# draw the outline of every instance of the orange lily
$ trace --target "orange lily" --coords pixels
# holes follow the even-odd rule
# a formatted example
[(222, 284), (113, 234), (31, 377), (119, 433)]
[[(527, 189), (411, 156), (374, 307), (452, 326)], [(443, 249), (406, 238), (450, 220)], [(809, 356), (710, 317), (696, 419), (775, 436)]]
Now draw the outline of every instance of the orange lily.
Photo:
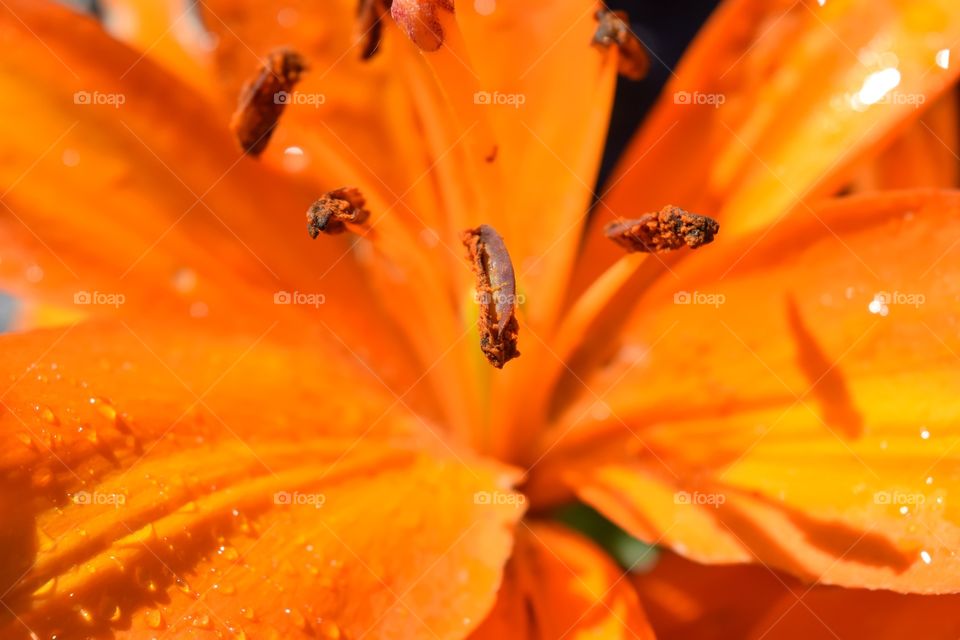
[[(145, 0), (105, 2), (110, 36), (94, 21), (44, 1), (6, 0), (0, 10), (4, 142), (0, 282), (23, 302), (20, 332), (2, 337), (0, 508), (3, 514), (0, 627), (5, 637), (493, 637), (652, 637), (644, 578), (628, 579), (597, 543), (549, 518), (553, 506), (579, 498), (638, 538), (703, 563), (759, 563), (809, 584), (889, 590), (884, 599), (934, 606), (960, 589), (955, 549), (960, 525), (948, 495), (957, 483), (956, 320), (959, 193), (931, 188), (955, 186), (955, 174), (937, 165), (904, 182), (890, 180), (891, 144), (920, 159), (941, 153), (949, 117), (920, 125), (919, 113), (953, 113), (944, 93), (958, 78), (948, 56), (960, 36), (960, 13), (945, 0), (725, 2), (697, 39), (588, 220), (618, 65), (616, 48), (593, 48), (595, 2), (484, 3), (450, 12), (442, 0), (397, 0), (378, 55), (363, 63), (352, 30), (356, 1), (294, 2), (280, 10), (245, 0), (206, 0), (197, 5), (205, 32), (181, 6), (164, 13)], [(519, 277), (521, 358), (495, 371), (479, 352), (472, 278), (458, 237), (483, 223), (502, 233)], [(277, 46), (292, 46), (310, 65), (259, 163), (241, 153), (226, 126), (241, 86)], [(669, 201), (714, 216), (723, 224), (721, 242), (695, 253), (623, 254), (596, 225), (658, 209)], [(372, 217), (355, 234), (310, 241), (301, 214), (320, 193), (358, 185)], [(827, 199), (851, 183), (856, 196)]]

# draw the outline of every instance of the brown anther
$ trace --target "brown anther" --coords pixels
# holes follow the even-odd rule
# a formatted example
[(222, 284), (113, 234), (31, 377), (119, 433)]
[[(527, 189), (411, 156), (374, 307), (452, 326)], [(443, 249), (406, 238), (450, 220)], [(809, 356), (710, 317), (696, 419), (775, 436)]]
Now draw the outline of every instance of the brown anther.
[(431, 52), (438, 50), (444, 42), (444, 34), (439, 16), (441, 11), (454, 12), (454, 5), (453, 0), (393, 0), (390, 11), (393, 18), (398, 25), (407, 35), (422, 51)]
[(511, 260), (502, 237), (490, 225), (482, 225), (476, 228), (466, 230), (462, 236), (476, 279), (477, 301), (480, 307), (478, 324), (481, 351), (493, 366), (500, 369), (510, 360), (520, 355), (517, 347), (519, 326), (516, 314), (517, 300), (515, 274)]
[(383, 20), (391, 8), (392, 0), (359, 0), (356, 25), (357, 35), (356, 39), (361, 43), (361, 60), (370, 60), (378, 51), (382, 40)]
[(295, 85), (299, 82), (301, 74), (308, 69), (305, 59), (297, 52), (287, 49), (277, 49), (268, 54), (267, 60), (254, 76), (246, 82), (241, 90), (237, 108), (232, 117), (230, 126), (244, 151), (253, 156), (259, 156), (266, 147)]
[(690, 213), (678, 207), (668, 205), (656, 213), (648, 213), (635, 220), (626, 220), (609, 223), (604, 230), (606, 236), (630, 252), (646, 252), (650, 253), (675, 250), (686, 246), (694, 249), (711, 242), (719, 231), (719, 222), (707, 216)]
[(594, 45), (606, 48), (615, 45), (619, 48), (619, 56), (618, 69), (619, 74), (631, 80), (638, 80), (643, 78), (649, 70), (649, 59), (646, 50), (638, 37), (632, 31), (629, 26), (629, 19), (626, 12), (601, 9), (595, 14), (598, 24), (592, 41)]
[(364, 209), (365, 200), (358, 189), (350, 187), (343, 187), (326, 193), (313, 203), (307, 212), (307, 230), (312, 239), (316, 239), (320, 233), (332, 235), (344, 232), (347, 228), (345, 223), (362, 224), (369, 218), (369, 211)]

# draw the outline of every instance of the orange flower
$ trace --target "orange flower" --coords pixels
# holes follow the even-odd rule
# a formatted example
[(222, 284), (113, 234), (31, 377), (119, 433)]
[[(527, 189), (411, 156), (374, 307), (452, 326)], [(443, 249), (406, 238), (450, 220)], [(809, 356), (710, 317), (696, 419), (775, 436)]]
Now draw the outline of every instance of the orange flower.
[[(293, 2), (281, 9), (245, 0), (204, 0), (194, 15), (142, 0), (105, 2), (107, 27), (40, 0), (6, 0), (0, 10), (3, 178), (0, 281), (21, 300), (20, 332), (2, 337), (0, 487), (0, 629), (5, 637), (540, 637), (653, 637), (641, 600), (669, 634), (671, 582), (707, 569), (673, 558), (645, 578), (629, 579), (595, 542), (549, 518), (553, 506), (579, 498), (638, 538), (703, 563), (759, 563), (792, 582), (917, 594), (960, 592), (957, 515), (949, 497), (959, 482), (956, 390), (959, 194), (941, 190), (878, 191), (893, 186), (954, 187), (955, 104), (942, 96), (958, 77), (949, 55), (960, 37), (960, 13), (946, 0), (728, 1), (699, 36), (588, 219), (618, 66), (616, 46), (593, 46), (597, 5), (588, 1), (477, 2), (476, 11), (441, 0), (396, 0), (378, 50), (353, 34), (357, 1)], [(521, 357), (495, 370), (478, 349), (476, 286), (459, 237), (483, 223), (502, 234), (516, 272)], [(302, 55), (307, 65), (259, 162), (241, 153), (227, 126), (237, 97), (264, 58), (283, 45)], [(721, 220), (721, 242), (696, 252), (627, 255), (598, 228), (616, 217), (635, 218), (670, 202)], [(301, 216), (320, 193), (357, 186), (370, 219), (347, 234), (310, 241)], [(864, 604), (935, 613), (953, 597), (888, 594)], [(858, 600), (864, 592), (816, 586), (815, 594)], [(387, 6), (373, 2), (360, 14), (363, 26)], [(827, 200), (845, 186), (859, 194)], [(777, 615), (764, 606), (742, 616)]]

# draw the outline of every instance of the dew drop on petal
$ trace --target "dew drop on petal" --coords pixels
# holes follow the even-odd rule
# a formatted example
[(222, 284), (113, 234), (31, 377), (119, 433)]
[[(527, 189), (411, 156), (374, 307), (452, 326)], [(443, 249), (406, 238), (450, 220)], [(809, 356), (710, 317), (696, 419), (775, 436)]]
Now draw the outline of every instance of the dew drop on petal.
[(278, 12), (277, 17), (277, 21), (279, 25), (288, 28), (295, 26), (298, 21), (298, 12), (294, 9), (289, 7), (285, 7)]
[(35, 264), (28, 267), (25, 271), (24, 276), (27, 281), (31, 283), (37, 283), (41, 281), (44, 276), (44, 272), (42, 268), (38, 265)]
[(935, 62), (938, 67), (945, 70), (949, 68), (950, 62), (950, 50), (945, 48), (938, 51), (935, 56)]
[(67, 148), (63, 151), (62, 156), (62, 161), (65, 166), (70, 167), (74, 167), (78, 165), (80, 161), (80, 156), (78, 152), (74, 149)]
[(901, 76), (900, 71), (893, 67), (888, 67), (879, 71), (873, 72), (866, 77), (860, 90), (850, 98), (850, 103), (854, 110), (863, 111), (868, 107), (881, 101), (886, 95), (900, 84)]
[(920, 551), (920, 556), (922, 560), (925, 564), (931, 564), (932, 560), (932, 558), (929, 552), (925, 550)]
[(173, 275), (172, 282), (174, 289), (181, 294), (187, 294), (191, 292), (195, 289), (197, 282), (197, 275), (192, 269), (184, 267), (177, 270)]
[(285, 170), (292, 173), (297, 173), (303, 171), (309, 164), (309, 159), (302, 148), (298, 146), (289, 146), (284, 149), (282, 163)]
[(150, 609), (145, 612), (144, 617), (147, 626), (152, 629), (160, 629), (164, 627), (164, 619), (160, 610), (156, 609)]
[(930, 432), (925, 428), (923, 428), (920, 433), (920, 437), (925, 440), (929, 439), (930, 435)]

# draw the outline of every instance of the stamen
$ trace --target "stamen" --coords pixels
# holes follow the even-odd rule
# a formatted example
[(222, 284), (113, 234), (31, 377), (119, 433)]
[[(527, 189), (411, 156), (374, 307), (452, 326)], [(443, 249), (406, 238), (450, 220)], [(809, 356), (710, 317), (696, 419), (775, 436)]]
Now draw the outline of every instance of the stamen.
[(369, 218), (370, 212), (364, 208), (365, 200), (358, 189), (350, 187), (343, 187), (326, 193), (313, 203), (307, 212), (307, 230), (312, 239), (316, 239), (321, 232), (330, 235), (346, 232), (346, 223), (357, 224), (362, 224)]
[(385, 15), (390, 11), (392, 0), (360, 0), (358, 6), (356, 27), (358, 32), (357, 37), (361, 44), (361, 60), (369, 60), (378, 52), (382, 39), (382, 21)]
[(643, 45), (638, 37), (630, 30), (628, 17), (625, 11), (613, 11), (601, 9), (595, 15), (598, 22), (598, 26), (593, 38), (593, 44), (607, 48), (614, 45), (619, 47), (618, 70), (619, 74), (631, 80), (638, 80), (643, 78), (649, 70), (649, 58)]
[(693, 249), (712, 242), (719, 229), (719, 222), (707, 216), (690, 213), (678, 207), (667, 205), (657, 213), (648, 213), (635, 220), (613, 222), (607, 225), (604, 230), (606, 236), (630, 252), (645, 252), (650, 253), (675, 250), (687, 246)]
[(453, 0), (393, 0), (390, 11), (394, 20), (407, 35), (422, 51), (431, 52), (438, 50), (444, 41), (444, 31), (440, 21), (439, 10), (447, 11), (453, 14), (454, 8)]
[(278, 49), (269, 53), (266, 62), (257, 73), (245, 84), (241, 90), (237, 108), (232, 117), (230, 127), (245, 152), (256, 157), (260, 155), (266, 147), (277, 123), (289, 99), (290, 93), (298, 82), (302, 73), (308, 69), (305, 59), (297, 52), (287, 49)]
[(481, 350), (492, 365), (499, 369), (508, 361), (520, 355), (517, 346), (519, 325), (516, 316), (516, 285), (513, 265), (502, 238), (493, 228), (486, 224), (463, 232), (463, 240), (477, 280), (476, 286), (480, 308), (478, 327), (481, 338)]

